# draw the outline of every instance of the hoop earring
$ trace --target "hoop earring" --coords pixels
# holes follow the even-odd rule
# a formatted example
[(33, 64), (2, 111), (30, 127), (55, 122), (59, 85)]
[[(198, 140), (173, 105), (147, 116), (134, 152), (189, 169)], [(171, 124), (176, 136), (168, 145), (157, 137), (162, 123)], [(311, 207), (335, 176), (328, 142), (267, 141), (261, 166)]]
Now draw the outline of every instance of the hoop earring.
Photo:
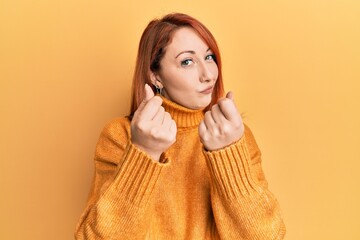
[(159, 86), (155, 85), (156, 91), (156, 93), (162, 96), (163, 96), (163, 91), (162, 90), (164, 89), (157, 87)]

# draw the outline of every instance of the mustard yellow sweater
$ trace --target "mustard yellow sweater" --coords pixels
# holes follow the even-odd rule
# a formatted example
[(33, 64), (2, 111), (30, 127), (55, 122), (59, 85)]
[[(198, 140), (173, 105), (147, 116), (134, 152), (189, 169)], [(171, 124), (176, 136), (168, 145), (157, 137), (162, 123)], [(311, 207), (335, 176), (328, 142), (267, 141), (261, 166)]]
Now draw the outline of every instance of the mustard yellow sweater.
[(104, 129), (97, 144), (95, 156), (95, 174), (87, 205), (76, 228), (75, 239), (167, 239), (230, 239), (284, 239), (285, 227), (280, 212), (279, 204), (268, 188), (261, 165), (261, 153), (249, 128), (245, 126), (244, 136), (237, 142), (221, 150), (209, 152), (204, 150), (198, 135), (198, 126), (204, 115), (201, 110), (190, 110), (164, 99), (163, 105), (177, 123), (178, 130), (175, 144), (166, 151), (161, 162), (155, 161), (131, 143), (130, 122), (126, 117), (112, 120)]

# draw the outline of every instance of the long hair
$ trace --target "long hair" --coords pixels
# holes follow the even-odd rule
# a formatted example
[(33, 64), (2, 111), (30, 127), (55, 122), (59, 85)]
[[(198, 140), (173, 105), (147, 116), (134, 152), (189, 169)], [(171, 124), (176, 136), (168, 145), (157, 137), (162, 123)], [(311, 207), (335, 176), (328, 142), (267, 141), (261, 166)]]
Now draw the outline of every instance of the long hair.
[(209, 47), (212, 52), (215, 56), (215, 61), (218, 68), (218, 78), (215, 84), (210, 104), (204, 109), (207, 110), (218, 101), (219, 98), (222, 97), (224, 90), (222, 77), (220, 52), (215, 39), (211, 33), (202, 23), (190, 16), (180, 13), (171, 13), (160, 19), (155, 19), (150, 22), (142, 34), (139, 45), (135, 69), (133, 78), (131, 107), (130, 112), (130, 119), (138, 107), (145, 97), (145, 90), (144, 88), (146, 83), (151, 86), (154, 92), (156, 92), (155, 88), (152, 84), (150, 78), (150, 72), (157, 72), (160, 68), (160, 62), (164, 56), (166, 47), (171, 41), (173, 33), (178, 29), (182, 27), (190, 27), (197, 32)]

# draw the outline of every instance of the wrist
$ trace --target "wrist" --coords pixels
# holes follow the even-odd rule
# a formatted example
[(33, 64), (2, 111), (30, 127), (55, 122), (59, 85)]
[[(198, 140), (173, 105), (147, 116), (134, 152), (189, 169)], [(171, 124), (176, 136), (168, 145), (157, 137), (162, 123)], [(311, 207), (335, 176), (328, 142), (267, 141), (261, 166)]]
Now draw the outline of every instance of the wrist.
[(153, 160), (158, 161), (159, 161), (161, 156), (162, 152), (158, 153), (159, 152), (149, 150), (149, 149), (138, 144), (133, 142), (134, 147), (135, 146), (139, 149), (144, 152), (152, 158)]

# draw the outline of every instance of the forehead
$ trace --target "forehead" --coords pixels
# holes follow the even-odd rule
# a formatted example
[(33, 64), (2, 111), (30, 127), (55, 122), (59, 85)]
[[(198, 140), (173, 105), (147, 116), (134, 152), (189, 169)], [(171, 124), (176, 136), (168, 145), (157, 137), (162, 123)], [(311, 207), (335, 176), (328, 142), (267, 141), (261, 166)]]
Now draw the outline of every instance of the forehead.
[(182, 51), (194, 51), (197, 53), (202, 53), (207, 51), (209, 47), (206, 43), (195, 30), (189, 27), (182, 27), (175, 31), (172, 37), (172, 41), (170, 43), (166, 48), (166, 52), (167, 52), (172, 55), (178, 53)]

